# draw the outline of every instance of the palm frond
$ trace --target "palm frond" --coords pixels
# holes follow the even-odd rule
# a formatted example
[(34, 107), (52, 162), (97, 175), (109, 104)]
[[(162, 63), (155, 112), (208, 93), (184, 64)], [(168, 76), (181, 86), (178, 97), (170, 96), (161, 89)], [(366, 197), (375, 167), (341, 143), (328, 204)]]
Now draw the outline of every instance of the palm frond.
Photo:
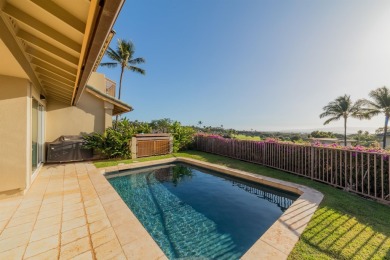
[(333, 112), (332, 112), (328, 110), (320, 114), (320, 118), (328, 117), (329, 116), (334, 116), (338, 114)]
[(341, 116), (338, 116), (330, 118), (323, 123), (325, 125), (329, 124), (331, 122), (340, 120)]
[(103, 63), (100, 63), (100, 66), (111, 68), (114, 68), (118, 66), (118, 63), (112, 62), (107, 62)]
[(390, 107), (390, 92), (388, 88), (384, 86), (384, 87), (379, 88), (374, 90), (369, 93), (369, 95), (373, 100), (372, 104), (373, 103), (375, 103), (377, 107), (386, 108), (386, 107)]
[(128, 61), (129, 64), (137, 64), (144, 63), (146, 62), (144, 58), (140, 57), (138, 58), (136, 58)]
[(121, 62), (121, 57), (119, 53), (110, 47), (109, 47), (106, 53), (106, 57), (107, 56), (112, 60), (117, 62)]
[(134, 66), (126, 66), (126, 68), (132, 71), (140, 74), (145, 75), (146, 71), (145, 73), (145, 70)]
[(137, 64), (146, 62), (143, 58), (134, 58), (133, 60), (133, 55), (135, 51), (135, 46), (131, 41), (127, 41), (123, 39), (118, 39), (116, 49), (109, 47), (105, 55), (115, 62), (109, 62), (101, 63), (100, 66), (105, 66), (111, 68), (117, 67), (119, 64), (121, 67), (121, 74), (119, 84), (118, 98), (120, 99), (121, 94), (122, 82), (123, 72), (125, 68), (130, 70), (141, 74), (145, 74), (145, 70), (131, 65), (129, 64)]

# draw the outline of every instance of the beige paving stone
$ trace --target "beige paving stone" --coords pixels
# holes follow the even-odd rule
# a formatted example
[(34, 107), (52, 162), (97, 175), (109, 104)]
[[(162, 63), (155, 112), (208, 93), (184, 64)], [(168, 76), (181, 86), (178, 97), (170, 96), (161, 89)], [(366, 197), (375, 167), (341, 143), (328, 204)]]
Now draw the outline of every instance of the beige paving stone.
[(58, 247), (59, 239), (59, 235), (55, 235), (38, 241), (31, 242), (27, 247), (24, 257), (26, 258), (41, 254), (52, 249), (56, 249)]
[(24, 198), (23, 196), (17, 196), (19, 197), (14, 197), (2, 199), (0, 201), (0, 207), (3, 208), (16, 208), (21, 203)]
[(164, 254), (161, 249), (157, 246), (153, 240), (145, 239), (141, 239), (141, 238), (123, 246), (123, 249), (128, 259), (157, 259), (164, 256)]
[(96, 248), (94, 248), (97, 260), (98, 259), (110, 259), (118, 255), (123, 254), (123, 252), (122, 248), (117, 239), (114, 239)]
[(57, 224), (61, 222), (62, 217), (59, 213), (58, 215), (52, 216), (50, 217), (37, 220), (34, 227), (34, 231), (36, 229), (46, 228), (45, 227)]
[(97, 196), (102, 196), (104, 195), (112, 192), (111, 188), (112, 190), (112, 188), (105, 185), (104, 186), (100, 185), (101, 186), (95, 186), (96, 192), (99, 195)]
[(72, 258), (81, 254), (87, 251), (91, 250), (90, 242), (88, 237), (83, 237), (85, 238), (82, 238), (67, 244), (61, 247), (60, 258), (61, 259), (72, 259)]
[(33, 230), (33, 231), (30, 238), (30, 242), (38, 241), (39, 240), (50, 237), (56, 235), (58, 235), (60, 231), (60, 223), (59, 223), (52, 225), (37, 229)]
[(25, 251), (26, 245), (24, 246), (17, 247), (7, 251), (3, 252), (0, 253), (0, 259), (8, 260), (9, 259), (22, 259), (23, 255)]
[(42, 219), (52, 217), (56, 215), (60, 215), (62, 212), (62, 208), (56, 208), (51, 210), (49, 209), (44, 210), (46, 211), (39, 211), (37, 219), (39, 220)]
[(62, 203), (63, 198), (61, 197), (63, 196), (58, 196), (54, 197), (44, 198), (42, 202), (42, 205), (46, 205), (54, 203)]
[(290, 230), (286, 225), (278, 221), (272, 225), (269, 231), (264, 234), (261, 238), (261, 240), (268, 244), (273, 246), (273, 247), (286, 254), (288, 254), (295, 244), (298, 241), (299, 237), (296, 233), (292, 232), (290, 232)]
[(89, 224), (90, 224), (97, 221), (101, 220), (108, 217), (107, 216), (105, 213), (105, 212), (102, 211), (97, 213), (91, 214), (87, 214), (87, 220)]
[(73, 204), (66, 206), (64, 206), (63, 211), (64, 212), (68, 212), (73, 211), (79, 209), (83, 209), (84, 207), (83, 203), (79, 202), (80, 203)]
[(2, 232), (8, 222), (8, 220), (3, 220), (5, 221), (0, 221), (0, 234)]
[(40, 254), (27, 258), (25, 259), (30, 260), (49, 260), (58, 259), (59, 253), (59, 248), (55, 248), (55, 249), (50, 250)]
[(35, 206), (33, 207), (32, 207), (24, 209), (19, 209), (14, 213), (13, 217), (18, 218), (16, 217), (21, 217), (26, 215), (30, 215), (38, 213), (39, 209), (40, 211), (40, 206)]
[(98, 198), (95, 199), (87, 200), (84, 201), (84, 206), (87, 207), (91, 207), (99, 205), (101, 205), (100, 199)]
[(91, 235), (92, 244), (95, 249), (97, 247), (112, 240), (116, 239), (116, 235), (114, 230), (110, 227), (105, 229), (104, 229)]
[(72, 260), (90, 260), (94, 259), (92, 251), (87, 251), (83, 253), (72, 258)]
[(14, 237), (7, 238), (0, 240), (0, 253), (6, 251), (19, 247), (25, 245), (27, 245), (31, 234), (30, 232), (26, 232), (17, 236), (12, 236)]
[(18, 226), (14, 226), (9, 228), (8, 227), (4, 229), (0, 236), (0, 240), (3, 239), (19, 235), (27, 232), (31, 232), (33, 229), (34, 222), (32, 222), (28, 223), (22, 224)]
[[(45, 194), (44, 199), (58, 199), (62, 197), (62, 193), (61, 188), (53, 188), (53, 191), (47, 190)], [(42, 205), (42, 207), (49, 207), (49, 204), (53, 204), (51, 206), (56, 205), (52, 203), (49, 203), (47, 204)]]
[(99, 196), (100, 199), (103, 204), (108, 202), (117, 201), (115, 200), (120, 200), (121, 198), (114, 190), (113, 192), (107, 193), (103, 195)]
[(12, 210), (5, 208), (1, 208), (4, 209), (0, 211), (0, 221), (5, 221), (9, 222), (8, 221), (13, 214), (14, 210)]
[(141, 237), (149, 236), (143, 226), (139, 224), (140, 225), (134, 225), (130, 222), (127, 222), (120, 225), (114, 227), (115, 232), (118, 238), (118, 239), (122, 246), (129, 243), (134, 241)]
[(62, 233), (63, 233), (69, 230), (86, 225), (86, 221), (85, 216), (81, 216), (83, 217), (80, 217), (66, 221), (62, 223)]
[(78, 201), (77, 200), (82, 198), (80, 190), (80, 187), (77, 187), (77, 189), (71, 190), (66, 190), (64, 191), (63, 202), (65, 203), (67, 201), (74, 200)]
[(19, 205), (19, 209), (25, 209), (33, 207), (39, 206), (43, 203), (42, 202), (41, 200), (34, 200), (30, 201), (24, 201)]
[(88, 229), (86, 225), (80, 227), (72, 229), (61, 234), (61, 244), (64, 245), (79, 239), (85, 237), (89, 235)]
[[(75, 193), (68, 194), (64, 194), (63, 196), (63, 200), (75, 199), (76, 198), (81, 198), (81, 196), (80, 192), (73, 192)], [(79, 190), (79, 189), (80, 188), (76, 189)]]
[(18, 226), (22, 224), (28, 223), (31, 222), (35, 222), (37, 215), (38, 214), (30, 214), (32, 215), (27, 215), (15, 218), (12, 218), (9, 222), (7, 226), (7, 228)]
[(244, 255), (241, 259), (244, 260), (260, 259), (281, 260), (287, 259), (288, 255), (287, 255), (280, 251), (274, 248), (268, 244), (260, 240), (258, 240), (255, 244), (256, 250), (251, 250), (245, 254)]
[(97, 191), (92, 190), (94, 191), (91, 191), (85, 194), (83, 194), (83, 197), (84, 201), (88, 200), (97, 199), (98, 197), (97, 193), (95, 192)]
[(121, 200), (116, 200), (108, 203), (104, 203), (103, 206), (107, 213), (108, 212), (114, 212), (128, 206)]
[(131, 213), (130, 209), (126, 208), (113, 212), (107, 212), (107, 215), (113, 227), (120, 225), (133, 219), (132, 213)]
[(124, 253), (122, 253), (120, 254), (115, 256), (109, 259), (114, 260), (126, 260), (127, 258)]
[(70, 207), (75, 204), (77, 203), (81, 203), (82, 201), (81, 197), (75, 197), (77, 198), (65, 199), (64, 197), (63, 205), (64, 209)]
[(105, 211), (102, 205), (96, 205), (94, 206), (93, 206), (85, 208), (87, 214), (93, 214), (101, 212), (105, 213)]
[(102, 219), (94, 222), (91, 224), (89, 224), (89, 228), (90, 234), (93, 234), (111, 226), (111, 224), (108, 218), (106, 217)]
[(62, 216), (62, 221), (66, 221), (83, 216), (85, 215), (84, 209), (77, 209), (72, 211), (66, 212), (64, 212)]
[(43, 206), (40, 208), (40, 211), (54, 210), (58, 210), (61, 209), (62, 211), (62, 204), (56, 203), (52, 203), (50, 204), (41, 205)]

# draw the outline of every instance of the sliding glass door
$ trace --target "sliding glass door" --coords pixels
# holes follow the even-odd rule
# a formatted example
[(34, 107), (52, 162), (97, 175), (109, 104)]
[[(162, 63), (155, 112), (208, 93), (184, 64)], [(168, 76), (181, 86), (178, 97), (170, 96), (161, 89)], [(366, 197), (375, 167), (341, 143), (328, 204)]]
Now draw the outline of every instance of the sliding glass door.
[(32, 174), (36, 170), (39, 165), (43, 162), (44, 153), (43, 140), (44, 118), (44, 107), (38, 103), (38, 101), (34, 99), (32, 99), (32, 115), (31, 119), (32, 125), (31, 131), (32, 149)]

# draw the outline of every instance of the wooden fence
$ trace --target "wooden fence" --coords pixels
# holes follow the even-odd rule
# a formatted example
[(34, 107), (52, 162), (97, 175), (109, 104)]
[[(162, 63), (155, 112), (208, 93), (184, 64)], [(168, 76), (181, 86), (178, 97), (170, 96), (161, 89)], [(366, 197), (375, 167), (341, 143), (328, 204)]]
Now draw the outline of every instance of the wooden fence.
[(309, 178), (341, 188), (347, 191), (356, 193), (388, 203), (390, 202), (390, 160), (388, 154), (375, 153), (363, 151), (347, 150), (335, 148), (296, 144), (250, 141), (202, 136), (196, 136), (194, 145), (196, 150), (207, 152), (241, 160), (259, 164), (295, 174)]

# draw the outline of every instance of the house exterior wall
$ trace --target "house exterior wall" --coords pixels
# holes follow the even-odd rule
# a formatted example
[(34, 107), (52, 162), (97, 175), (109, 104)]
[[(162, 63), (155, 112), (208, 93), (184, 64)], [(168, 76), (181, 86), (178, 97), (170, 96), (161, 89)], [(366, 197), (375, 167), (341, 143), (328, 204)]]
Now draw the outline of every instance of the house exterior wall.
[(0, 198), (6, 195), (10, 195), (15, 193), (22, 192), (28, 185), (30, 181), (31, 171), (31, 90), (29, 81), (25, 79), (0, 75), (0, 185)]
[(104, 132), (105, 126), (105, 113), (104, 102), (98, 99), (86, 92), (84, 92), (77, 106), (68, 106), (70, 105), (50, 100), (47, 102), (46, 115), (46, 142), (51, 142), (53, 141), (62, 135), (79, 135), (83, 133), (100, 132), (100, 133)]
[(106, 93), (106, 80), (105, 75), (100, 73), (94, 72), (93, 72), (90, 77), (87, 83), (87, 85), (91, 86), (96, 89), (104, 93)]
[[(112, 126), (112, 117), (113, 105), (100, 99), (85, 91), (82, 96), (77, 106), (71, 106), (68, 104), (58, 102), (48, 97), (47, 101), (39, 99), (41, 92), (33, 86), (31, 82), (27, 79), (12, 76), (0, 75), (0, 199), (11, 196), (22, 194), (28, 189), (32, 182), (34, 177), (39, 170), (32, 172), (32, 99), (37, 100), (44, 108), (44, 142), (50, 142), (62, 135), (80, 135), (81, 133), (104, 132), (105, 128)], [(89, 84), (95, 88), (105, 88), (105, 80), (104, 75), (100, 74), (95, 77)]]
[(114, 107), (115, 106), (111, 104), (105, 101), (104, 100), (105, 116), (105, 128), (112, 127), (112, 115)]

